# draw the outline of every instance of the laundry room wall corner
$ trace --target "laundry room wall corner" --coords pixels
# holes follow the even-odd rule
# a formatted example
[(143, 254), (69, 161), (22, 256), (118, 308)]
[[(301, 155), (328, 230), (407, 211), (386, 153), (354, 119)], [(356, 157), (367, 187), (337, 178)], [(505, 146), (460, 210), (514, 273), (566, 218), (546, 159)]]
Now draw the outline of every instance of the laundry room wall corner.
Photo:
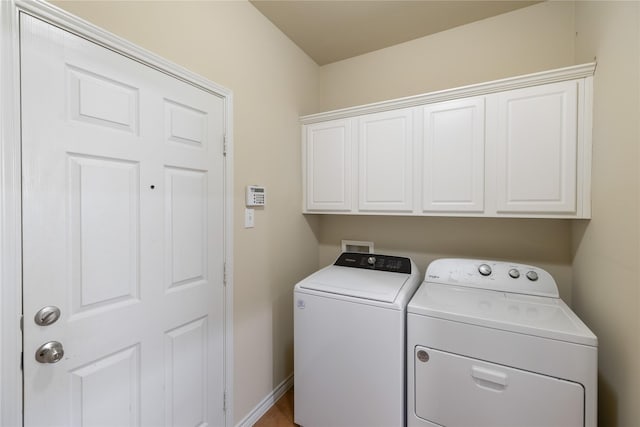
[(640, 417), (640, 408), (637, 403), (640, 392), (640, 254), (640, 129), (637, 124), (640, 113), (640, 4), (636, 2), (579, 2), (575, 3), (576, 38), (576, 61), (598, 61), (594, 81), (592, 194), (592, 219), (588, 221), (574, 221), (572, 229), (573, 285), (573, 308), (599, 338), (599, 426), (636, 426)]

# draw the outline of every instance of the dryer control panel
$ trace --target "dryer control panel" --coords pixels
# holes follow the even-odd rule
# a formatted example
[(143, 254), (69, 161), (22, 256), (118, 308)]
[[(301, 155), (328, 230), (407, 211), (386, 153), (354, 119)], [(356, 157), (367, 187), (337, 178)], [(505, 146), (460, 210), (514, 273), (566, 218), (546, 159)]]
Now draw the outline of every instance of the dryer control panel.
[(380, 271), (396, 272), (400, 273), (409, 274), (411, 273), (411, 262), (409, 258), (375, 254), (363, 253), (354, 253), (346, 252), (341, 254), (334, 264), (334, 265), (338, 266), (358, 268)]
[(559, 298), (559, 292), (555, 281), (549, 273), (541, 268), (523, 264), (495, 261), (446, 258), (434, 260), (428, 267), (425, 277), (425, 282), (438, 283), (513, 293)]

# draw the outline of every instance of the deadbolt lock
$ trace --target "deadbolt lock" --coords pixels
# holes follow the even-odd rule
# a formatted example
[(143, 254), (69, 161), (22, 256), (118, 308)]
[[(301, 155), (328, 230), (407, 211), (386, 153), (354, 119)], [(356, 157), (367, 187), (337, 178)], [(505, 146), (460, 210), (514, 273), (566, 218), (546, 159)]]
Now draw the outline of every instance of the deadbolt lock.
[(35, 314), (34, 319), (35, 323), (41, 326), (47, 326), (52, 324), (56, 322), (59, 318), (61, 313), (59, 308), (54, 306), (46, 306), (42, 308)]

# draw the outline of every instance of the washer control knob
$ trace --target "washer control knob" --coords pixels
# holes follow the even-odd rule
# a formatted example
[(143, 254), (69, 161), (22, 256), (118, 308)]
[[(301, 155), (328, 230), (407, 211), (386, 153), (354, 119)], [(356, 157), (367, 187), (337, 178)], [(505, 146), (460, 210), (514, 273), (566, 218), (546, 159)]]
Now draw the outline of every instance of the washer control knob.
[(368, 257), (367, 261), (369, 265), (374, 266), (376, 262), (376, 258), (372, 256), (370, 257)]
[(478, 268), (479, 273), (484, 276), (489, 276), (492, 272), (492, 271), (491, 267), (487, 264), (481, 264)]
[(537, 281), (538, 279), (538, 274), (534, 271), (531, 270), (526, 273), (526, 277), (531, 281)]
[(517, 269), (513, 268), (511, 269), (510, 269), (508, 273), (510, 277), (516, 279), (520, 277), (520, 273)]

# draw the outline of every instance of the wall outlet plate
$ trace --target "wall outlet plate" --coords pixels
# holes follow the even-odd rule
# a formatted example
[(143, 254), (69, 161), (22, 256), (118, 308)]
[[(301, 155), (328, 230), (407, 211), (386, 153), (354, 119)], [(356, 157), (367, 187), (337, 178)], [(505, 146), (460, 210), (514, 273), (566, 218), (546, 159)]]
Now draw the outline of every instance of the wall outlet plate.
[(245, 228), (253, 228), (255, 225), (254, 221), (255, 219), (255, 209), (245, 208), (245, 212), (244, 225)]

